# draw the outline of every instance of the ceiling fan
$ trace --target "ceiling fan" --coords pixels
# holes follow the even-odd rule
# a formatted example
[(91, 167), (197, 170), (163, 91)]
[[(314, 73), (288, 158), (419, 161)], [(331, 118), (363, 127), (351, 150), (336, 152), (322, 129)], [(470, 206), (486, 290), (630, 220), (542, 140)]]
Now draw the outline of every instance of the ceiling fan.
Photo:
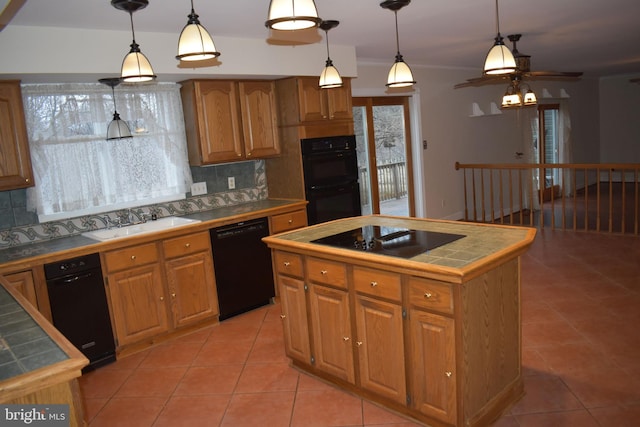
[(476, 78), (468, 79), (466, 82), (455, 85), (454, 88), (459, 88), (501, 83), (507, 80), (513, 81), (534, 80), (576, 80), (584, 73), (580, 72), (533, 71), (530, 70), (530, 55), (526, 55), (519, 52), (516, 45), (522, 35), (520, 34), (514, 34), (508, 35), (508, 39), (512, 42), (513, 46), (512, 52), (516, 62), (516, 69), (514, 72), (500, 75), (486, 75)]

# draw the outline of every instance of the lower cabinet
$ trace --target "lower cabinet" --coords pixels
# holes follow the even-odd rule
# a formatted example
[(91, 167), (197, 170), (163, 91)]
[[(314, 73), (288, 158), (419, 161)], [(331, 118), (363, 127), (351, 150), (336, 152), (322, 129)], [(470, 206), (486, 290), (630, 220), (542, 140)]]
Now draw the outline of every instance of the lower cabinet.
[(305, 285), (303, 281), (296, 278), (279, 275), (279, 293), (282, 312), (281, 317), (283, 321), (285, 351), (288, 357), (295, 359), (304, 363), (310, 363), (311, 356), (305, 292)]
[(213, 266), (208, 232), (201, 232), (162, 241), (138, 245), (103, 253), (103, 261), (113, 323), (118, 347), (124, 346), (152, 339), (175, 329), (187, 326), (216, 317), (219, 313)]
[(28, 270), (9, 272), (0, 272), (9, 283), (19, 292), (46, 318), (51, 322), (52, 319), (47, 287), (43, 266), (37, 266)]

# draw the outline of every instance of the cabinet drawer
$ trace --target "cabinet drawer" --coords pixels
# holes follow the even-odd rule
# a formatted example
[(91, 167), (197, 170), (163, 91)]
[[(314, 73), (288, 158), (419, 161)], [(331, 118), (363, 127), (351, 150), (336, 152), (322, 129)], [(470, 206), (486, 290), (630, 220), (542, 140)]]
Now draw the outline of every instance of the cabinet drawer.
[(283, 214), (271, 216), (271, 233), (274, 234), (278, 233), (303, 227), (307, 225), (307, 219), (306, 210), (299, 210), (297, 211), (291, 212)]
[(288, 252), (276, 251), (274, 257), (274, 264), (275, 268), (278, 273), (284, 274), (301, 278), (303, 277), (303, 271), (302, 256), (297, 254), (290, 253)]
[(135, 267), (159, 261), (158, 250), (156, 243), (150, 243), (116, 250), (105, 253), (105, 259), (106, 271), (109, 272)]
[(400, 275), (375, 269), (360, 267), (354, 267), (353, 274), (355, 291), (375, 297), (385, 298), (400, 302), (401, 298), (401, 280)]
[(347, 289), (346, 288), (346, 265), (343, 263), (316, 258), (308, 257), (306, 263), (308, 279), (314, 282), (326, 284)]
[(200, 232), (163, 241), (163, 249), (166, 258), (172, 258), (203, 251), (208, 251), (210, 247), (210, 236), (208, 232)]
[(410, 303), (415, 306), (434, 310), (447, 313), (453, 313), (453, 302), (451, 285), (442, 282), (438, 282), (433, 280), (411, 277), (409, 282), (410, 292)]

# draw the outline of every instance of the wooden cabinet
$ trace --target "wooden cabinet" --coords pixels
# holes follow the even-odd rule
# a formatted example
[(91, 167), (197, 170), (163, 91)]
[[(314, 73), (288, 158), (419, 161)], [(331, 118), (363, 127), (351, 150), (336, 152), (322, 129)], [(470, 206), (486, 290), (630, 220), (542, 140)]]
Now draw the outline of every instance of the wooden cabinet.
[(199, 232), (157, 242), (153, 242), (110, 251), (103, 254), (103, 262), (113, 322), (118, 346), (120, 347), (155, 338), (179, 328), (197, 324), (206, 320), (215, 319), (219, 313), (209, 232)]
[(184, 326), (219, 314), (214, 273), (213, 261), (210, 246), (209, 232), (202, 232), (163, 241), (163, 249), (167, 260), (165, 264), (169, 292), (173, 317), (173, 325), (177, 327)]
[(253, 81), (241, 82), (225, 80), (191, 80), (182, 82), (181, 91), (190, 164), (196, 166), (265, 157), (277, 156), (280, 152), (279, 138), (278, 134), (275, 83), (270, 81)]
[(35, 282), (31, 270), (8, 274), (4, 276), (13, 288), (15, 289), (21, 294), (32, 304), (34, 308), (38, 308), (38, 302), (36, 293)]
[(359, 363), (359, 384), (362, 388), (402, 404), (406, 404), (407, 394), (403, 329), (403, 309), (401, 305), (401, 275), (380, 270), (353, 266), (353, 286), (356, 293), (355, 303), (356, 331), (356, 347)]
[(4, 271), (0, 272), (7, 280), (9, 284), (27, 299), (47, 320), (52, 321), (52, 317), (51, 312), (46, 281), (43, 266), (41, 265), (28, 270), (18, 271)]
[(283, 214), (273, 215), (270, 218), (270, 234), (275, 234), (299, 228), (304, 227), (308, 225), (306, 209), (301, 209), (296, 211), (288, 212)]
[(28, 143), (27, 131), (25, 122), (21, 90), (19, 81), (0, 81), (0, 191), (30, 187), (34, 185), (32, 168)]
[(107, 275), (107, 286), (113, 323), (118, 347), (130, 344), (162, 334), (169, 330), (166, 299), (161, 268), (159, 262), (159, 251), (156, 243), (150, 243), (108, 252), (104, 256), (105, 267)]
[[(342, 120), (351, 121), (353, 117), (350, 79), (344, 78), (342, 87), (329, 89), (321, 89), (318, 85), (318, 77), (293, 77), (278, 81), (278, 94), (281, 101), (280, 108), (281, 124), (288, 125), (306, 124), (310, 125), (323, 123), (326, 125), (328, 121), (338, 121)], [(289, 105), (283, 105), (284, 101)]]

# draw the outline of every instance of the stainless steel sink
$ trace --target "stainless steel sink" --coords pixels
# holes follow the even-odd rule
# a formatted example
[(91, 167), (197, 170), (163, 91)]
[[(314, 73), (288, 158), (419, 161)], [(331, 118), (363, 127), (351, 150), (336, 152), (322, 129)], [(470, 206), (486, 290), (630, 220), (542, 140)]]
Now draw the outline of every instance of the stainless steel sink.
[(82, 233), (83, 236), (100, 241), (107, 241), (117, 239), (125, 238), (133, 236), (165, 230), (201, 222), (200, 220), (190, 219), (172, 216), (148, 222), (124, 226), (118, 228), (104, 229)]

